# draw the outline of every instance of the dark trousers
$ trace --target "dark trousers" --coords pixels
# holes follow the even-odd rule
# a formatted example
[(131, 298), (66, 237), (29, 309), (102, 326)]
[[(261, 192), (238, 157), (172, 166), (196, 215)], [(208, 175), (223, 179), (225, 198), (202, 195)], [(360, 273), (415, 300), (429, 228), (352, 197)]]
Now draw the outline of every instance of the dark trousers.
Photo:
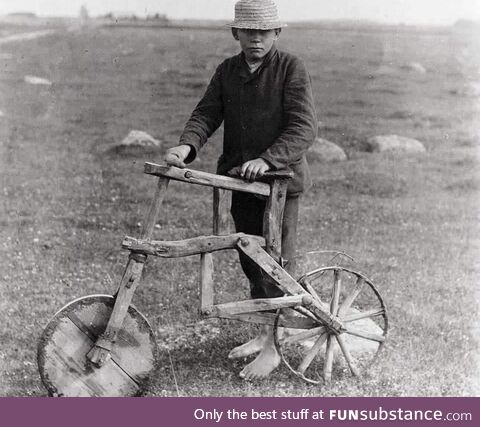
[[(236, 231), (254, 235), (263, 235), (263, 217), (266, 205), (266, 200), (251, 194), (238, 192), (233, 192), (231, 210), (232, 215), (235, 225)], [(295, 267), (295, 260), (299, 203), (299, 196), (289, 197), (287, 195), (282, 226), (282, 258), (287, 262), (285, 269), (293, 276)], [(254, 299), (259, 298), (270, 298), (279, 297), (284, 294), (275, 284), (275, 282), (264, 273), (257, 264), (241, 252), (239, 252), (240, 263), (245, 274), (250, 282), (251, 297)]]

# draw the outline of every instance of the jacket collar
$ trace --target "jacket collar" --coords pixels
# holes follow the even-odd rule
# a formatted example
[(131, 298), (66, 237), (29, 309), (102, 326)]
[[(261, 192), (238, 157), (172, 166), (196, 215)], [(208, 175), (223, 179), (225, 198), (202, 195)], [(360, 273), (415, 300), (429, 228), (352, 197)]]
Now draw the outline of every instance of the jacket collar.
[(239, 69), (239, 74), (248, 80), (255, 77), (262, 69), (268, 67), (271, 63), (273, 58), (277, 55), (278, 51), (274, 44), (269, 52), (268, 52), (259, 68), (253, 73), (250, 73), (249, 68), (246, 62), (244, 53), (242, 52), (237, 55), (236, 67)]

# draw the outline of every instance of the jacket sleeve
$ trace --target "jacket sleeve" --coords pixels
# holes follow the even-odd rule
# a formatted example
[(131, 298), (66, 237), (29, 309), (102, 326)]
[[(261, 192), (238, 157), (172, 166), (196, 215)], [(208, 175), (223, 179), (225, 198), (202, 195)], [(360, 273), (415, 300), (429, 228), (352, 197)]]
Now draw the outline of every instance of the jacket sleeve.
[(276, 169), (283, 169), (294, 163), (299, 161), (313, 143), (316, 137), (318, 126), (310, 77), (303, 62), (295, 58), (287, 68), (287, 75), (285, 84), (283, 105), (284, 111), (284, 126), (280, 135), (272, 145), (263, 153), (259, 156), (269, 163)]
[(221, 83), (222, 63), (217, 69), (208, 86), (204, 95), (194, 110), (190, 118), (186, 124), (183, 132), (180, 138), (180, 144), (185, 144), (190, 145), (193, 149), (185, 162), (189, 163), (195, 159), (198, 152), (203, 146), (211, 135), (219, 128), (223, 120), (224, 114), (222, 98), (222, 87)]

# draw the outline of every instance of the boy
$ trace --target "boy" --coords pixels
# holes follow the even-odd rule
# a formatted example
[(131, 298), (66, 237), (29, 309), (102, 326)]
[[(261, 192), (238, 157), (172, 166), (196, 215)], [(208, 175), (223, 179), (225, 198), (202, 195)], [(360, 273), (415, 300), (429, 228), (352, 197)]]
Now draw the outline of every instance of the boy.
[[(203, 97), (193, 112), (180, 138), (180, 145), (167, 151), (165, 161), (171, 165), (182, 167), (194, 160), (197, 153), (217, 128), (224, 122), (224, 134), (223, 153), (218, 161), (217, 173), (224, 174), (236, 166), (241, 167), (241, 176), (251, 182), (268, 171), (289, 168), (294, 172), (294, 178), (289, 183), (282, 227), (282, 256), (287, 262), (287, 270), (293, 275), (299, 200), (299, 195), (308, 187), (310, 180), (305, 154), (316, 137), (317, 123), (310, 78), (302, 62), (294, 56), (277, 50), (275, 44), (284, 25), (279, 21), (276, 7), (272, 0), (239, 0), (235, 6), (235, 20), (230, 25), (234, 38), (239, 41), (242, 52), (224, 61), (217, 69)], [(258, 353), (257, 357), (241, 371), (240, 376), (246, 379), (264, 378), (279, 365), (280, 359), (274, 344), (272, 326), (262, 326), (259, 336), (243, 345), (235, 348), (229, 353), (229, 358), (241, 358)], [(265, 201), (255, 196), (244, 193), (233, 193), (231, 211), (237, 232), (261, 235)], [(265, 279), (259, 267), (240, 253), (240, 260), (243, 270), (250, 282), (252, 298), (269, 298), (282, 296), (280, 290)]]

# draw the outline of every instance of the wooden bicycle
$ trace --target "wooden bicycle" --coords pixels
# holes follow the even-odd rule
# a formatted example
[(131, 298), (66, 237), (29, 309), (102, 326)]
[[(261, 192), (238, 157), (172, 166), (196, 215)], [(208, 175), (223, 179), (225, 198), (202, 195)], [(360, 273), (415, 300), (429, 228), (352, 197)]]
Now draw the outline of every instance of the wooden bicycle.
[[(130, 251), (128, 263), (115, 296), (93, 295), (80, 298), (68, 304), (57, 313), (45, 328), (38, 346), (38, 365), (42, 380), (50, 395), (59, 396), (132, 396), (141, 393), (154, 370), (158, 352), (153, 331), (145, 318), (131, 303), (135, 291), (141, 280), (142, 272), (148, 257), (173, 258), (200, 255), (200, 315), (204, 318), (224, 318), (274, 326), (275, 345), (284, 363), (294, 374), (311, 383), (330, 382), (333, 372), (350, 371), (355, 377), (374, 361), (386, 341), (388, 322), (385, 304), (375, 286), (367, 277), (351, 268), (338, 265), (321, 267), (295, 278), (284, 269), (281, 254), (281, 227), (287, 187), (292, 172), (281, 171), (269, 172), (258, 182), (247, 182), (242, 179), (175, 167), (145, 163), (145, 173), (159, 177), (155, 193), (139, 238), (125, 237), (121, 246)], [(152, 241), (153, 232), (170, 180), (212, 187), (214, 191), (213, 234), (179, 241)], [(234, 249), (242, 252), (257, 264), (284, 293), (283, 297), (237, 301), (220, 304), (215, 304), (213, 252)], [(225, 205), (227, 191), (247, 192), (267, 198), (263, 236), (254, 236), (241, 233), (222, 234), (223, 225), (227, 219)]]

